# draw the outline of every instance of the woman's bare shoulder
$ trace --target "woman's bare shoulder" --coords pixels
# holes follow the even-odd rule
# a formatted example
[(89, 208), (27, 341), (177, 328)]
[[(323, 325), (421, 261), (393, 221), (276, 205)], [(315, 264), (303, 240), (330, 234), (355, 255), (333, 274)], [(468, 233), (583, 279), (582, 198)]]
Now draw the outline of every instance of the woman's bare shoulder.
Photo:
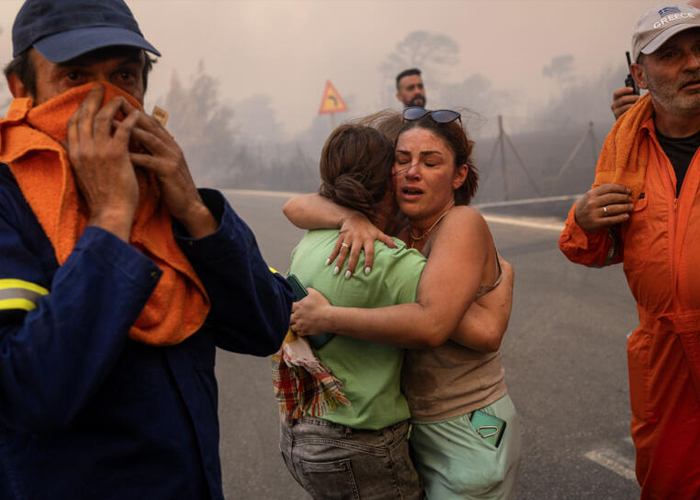
[(464, 229), (471, 229), (475, 230), (480, 229), (488, 229), (488, 227), (485, 220), (480, 212), (474, 208), (469, 206), (455, 206), (450, 211), (445, 218), (444, 225), (452, 227), (461, 227)]
[[(456, 265), (461, 271), (468, 269), (470, 274), (475, 281), (475, 286), (481, 284), (484, 267), (488, 260), (496, 255), (491, 250), (494, 245), (492, 237), (485, 221), (479, 212), (471, 207), (463, 206), (457, 206), (450, 211), (441, 222), (438, 233), (434, 236), (434, 240), (427, 264), (436, 263), (438, 272), (445, 273), (453, 273)], [(445, 279), (445, 274), (441, 274), (441, 278)]]

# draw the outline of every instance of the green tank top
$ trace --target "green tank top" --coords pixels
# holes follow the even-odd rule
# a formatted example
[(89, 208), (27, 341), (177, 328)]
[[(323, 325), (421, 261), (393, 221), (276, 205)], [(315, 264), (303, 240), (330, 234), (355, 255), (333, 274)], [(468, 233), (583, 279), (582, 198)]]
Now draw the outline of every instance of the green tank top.
[[(417, 287), (426, 259), (416, 250), (407, 250), (400, 240), (394, 239), (400, 248), (392, 249), (379, 242), (375, 242), (375, 253), (373, 269), (368, 277), (359, 271), (349, 279), (344, 279), (344, 272), (333, 276), (333, 266), (326, 266), (325, 261), (332, 250), (339, 234), (338, 230), (314, 230), (307, 233), (293, 251), (289, 272), (296, 275), (305, 286), (318, 290), (334, 305), (348, 307), (373, 308), (415, 301)], [(327, 420), (354, 428), (376, 430), (396, 423), (410, 417), (408, 405), (399, 387), (405, 350), (337, 335), (314, 353), (343, 383), (346, 396), (351, 403), (349, 407), (343, 405), (321, 417)], [(361, 255), (356, 270), (364, 269), (364, 255)]]

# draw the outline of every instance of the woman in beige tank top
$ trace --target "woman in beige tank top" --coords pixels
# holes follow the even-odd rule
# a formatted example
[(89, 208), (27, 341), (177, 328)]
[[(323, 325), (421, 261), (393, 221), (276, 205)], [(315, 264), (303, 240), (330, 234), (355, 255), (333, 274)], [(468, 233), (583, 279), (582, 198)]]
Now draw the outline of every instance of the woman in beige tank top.
[[(293, 306), (292, 329), (303, 335), (329, 331), (365, 340), (412, 348), (408, 353), (403, 382), (414, 424), (411, 442), (415, 464), (423, 481), (427, 499), (510, 499), (515, 495), (515, 478), (520, 456), (520, 433), (517, 415), (507, 394), (499, 349), (503, 333), (487, 329), (467, 334), (459, 326), (466, 311), (478, 296), (498, 281), (500, 273), (496, 251), (489, 229), (482, 216), (467, 205), (476, 191), (478, 175), (471, 161), (472, 144), (463, 128), (457, 112), (444, 110), (431, 112), (418, 108), (404, 110), (405, 123), (397, 138), (394, 171), (397, 202), (410, 223), (398, 234), (409, 246), (428, 256), (415, 303), (374, 309), (333, 308), (321, 295), (310, 289), (310, 296)], [(357, 244), (356, 233), (368, 234), (372, 231), (355, 218), (353, 230), (341, 233), (338, 249), (344, 258), (352, 246)]]

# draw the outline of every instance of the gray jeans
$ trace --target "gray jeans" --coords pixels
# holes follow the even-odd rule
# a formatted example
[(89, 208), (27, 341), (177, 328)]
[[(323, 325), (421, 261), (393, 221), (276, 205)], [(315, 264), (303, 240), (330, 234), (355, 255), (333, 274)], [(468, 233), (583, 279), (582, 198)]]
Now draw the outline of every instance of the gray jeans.
[(410, 459), (407, 439), (408, 425), (406, 421), (375, 431), (356, 429), (333, 423), (319, 418), (304, 417), (290, 425), (283, 420), (280, 427), (280, 448), (285, 464), (297, 482), (316, 500), (419, 500), (423, 497), (419, 479)]

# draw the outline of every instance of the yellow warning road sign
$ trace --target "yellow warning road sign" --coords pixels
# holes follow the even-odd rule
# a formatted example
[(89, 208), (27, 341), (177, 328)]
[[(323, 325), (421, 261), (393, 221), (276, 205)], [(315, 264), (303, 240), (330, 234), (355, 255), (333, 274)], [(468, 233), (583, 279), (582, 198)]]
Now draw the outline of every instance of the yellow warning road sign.
[(331, 82), (327, 81), (323, 97), (319, 111), (319, 115), (336, 113), (349, 110), (346, 105)]

